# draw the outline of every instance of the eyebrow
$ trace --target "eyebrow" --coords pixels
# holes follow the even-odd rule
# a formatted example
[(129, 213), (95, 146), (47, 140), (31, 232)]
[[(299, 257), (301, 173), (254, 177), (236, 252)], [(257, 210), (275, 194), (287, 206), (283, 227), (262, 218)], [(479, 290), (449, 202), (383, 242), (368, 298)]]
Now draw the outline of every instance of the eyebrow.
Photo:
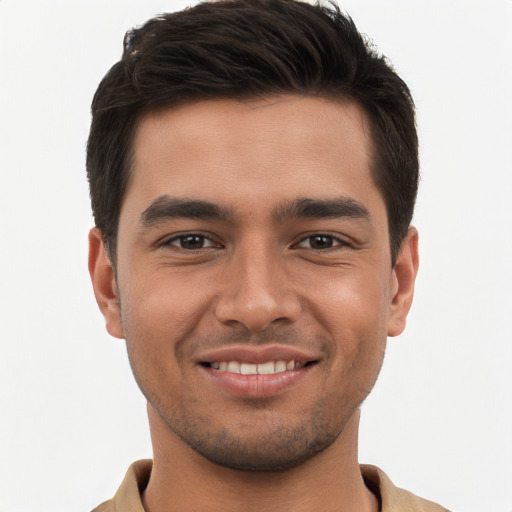
[(149, 227), (170, 219), (180, 218), (203, 219), (217, 219), (227, 221), (230, 217), (229, 212), (225, 208), (210, 202), (202, 200), (194, 200), (183, 198), (177, 198), (166, 195), (162, 195), (155, 200), (148, 208), (141, 213), (140, 218), (140, 222), (143, 227)]
[[(143, 227), (149, 227), (170, 219), (183, 218), (210, 220), (214, 219), (225, 221), (230, 220), (232, 216), (228, 209), (208, 201), (174, 197), (167, 195), (163, 195), (155, 199), (151, 205), (140, 214), (140, 222)], [(303, 218), (315, 219), (330, 218), (348, 218), (368, 220), (370, 216), (366, 207), (361, 203), (351, 198), (342, 196), (334, 199), (324, 199), (300, 198), (277, 208), (274, 213), (274, 218), (279, 222)]]
[(277, 209), (275, 213), (275, 218), (281, 222), (288, 219), (294, 219), (307, 218), (311, 219), (334, 218), (345, 218), (369, 220), (370, 216), (368, 209), (361, 203), (351, 198), (342, 196), (337, 198), (329, 199), (300, 198), (289, 204), (286, 204)]

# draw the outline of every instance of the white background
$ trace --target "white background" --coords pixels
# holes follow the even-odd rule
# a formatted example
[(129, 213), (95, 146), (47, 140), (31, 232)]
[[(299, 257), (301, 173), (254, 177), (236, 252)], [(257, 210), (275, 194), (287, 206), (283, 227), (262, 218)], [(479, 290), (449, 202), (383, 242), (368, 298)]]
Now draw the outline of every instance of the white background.
[[(512, 231), (512, 100), (512, 0), (469, 1), (349, 0), (341, 4), (390, 59), (412, 89), (417, 102), (423, 177), (415, 221), (420, 231), (422, 259), (415, 302), (405, 335), (390, 340), (386, 362), (377, 387), (363, 409), (361, 432), (361, 461), (380, 465), (397, 484), (460, 512), (508, 512), (512, 510)], [(102, 75), (120, 56), (123, 31), (155, 14), (184, 7), (186, 1), (54, 1), (0, 0), (0, 512), (60, 512), (87, 511), (114, 494), (130, 461), (151, 456), (144, 401), (133, 381), (122, 342), (107, 336), (90, 287), (86, 268), (88, 228), (92, 225), (84, 166), (90, 100)]]

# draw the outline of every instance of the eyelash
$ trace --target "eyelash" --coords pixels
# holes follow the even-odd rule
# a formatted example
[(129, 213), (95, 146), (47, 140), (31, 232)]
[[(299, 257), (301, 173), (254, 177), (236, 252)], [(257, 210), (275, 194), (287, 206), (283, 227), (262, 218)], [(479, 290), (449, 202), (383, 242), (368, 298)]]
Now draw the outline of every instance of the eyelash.
[(342, 238), (338, 235), (331, 233), (319, 233), (315, 233), (301, 239), (294, 247), (301, 247), (302, 242), (303, 243), (309, 240), (310, 241), (315, 238), (321, 238), (328, 239), (334, 244), (329, 247), (323, 248), (302, 247), (311, 250), (318, 251), (326, 251), (340, 247), (350, 247), (351, 245), (349, 242)]
[[(220, 247), (220, 244), (216, 243), (212, 238), (207, 236), (200, 233), (185, 233), (173, 237), (163, 242), (162, 246), (171, 246), (176, 247), (181, 250), (190, 251), (205, 249), (212, 247)], [(202, 239), (202, 242), (208, 242), (208, 245), (193, 249), (184, 247), (172, 242), (178, 242), (183, 245), (184, 240), (188, 238), (189, 239), (197, 238), (195, 239)]]

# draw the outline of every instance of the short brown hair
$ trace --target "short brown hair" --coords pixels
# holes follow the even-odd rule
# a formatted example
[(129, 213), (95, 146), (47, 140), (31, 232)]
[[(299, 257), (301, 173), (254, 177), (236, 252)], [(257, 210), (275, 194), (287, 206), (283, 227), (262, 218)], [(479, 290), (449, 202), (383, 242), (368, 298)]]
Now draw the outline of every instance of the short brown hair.
[(413, 99), (407, 86), (383, 56), (359, 33), (350, 17), (342, 14), (337, 6), (313, 5), (295, 0), (223, 0), (203, 3), (182, 11), (159, 16), (126, 33), (122, 59), (112, 67), (100, 83), (92, 102), (92, 122), (87, 148), (87, 168), (94, 219), (114, 263), (120, 209), (131, 171), (133, 137), (138, 120), (146, 113), (186, 102), (220, 98), (255, 98), (278, 94), (298, 94), (356, 101), (364, 110), (370, 121), (373, 146), (373, 177), (385, 200), (388, 216), (391, 254), (393, 265), (412, 218), (419, 179), (418, 146)]

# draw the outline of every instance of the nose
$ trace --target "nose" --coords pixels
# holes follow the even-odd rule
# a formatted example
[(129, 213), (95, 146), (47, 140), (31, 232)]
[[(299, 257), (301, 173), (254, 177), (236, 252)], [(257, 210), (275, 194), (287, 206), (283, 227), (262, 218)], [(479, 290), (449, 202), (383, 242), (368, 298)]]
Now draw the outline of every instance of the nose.
[(284, 263), (269, 250), (262, 249), (257, 250), (253, 248), (234, 255), (231, 262), (226, 268), (225, 280), (215, 308), (216, 317), (221, 323), (229, 325), (244, 325), (249, 331), (262, 331), (274, 323), (292, 323), (296, 321), (301, 311), (301, 302), (293, 284), (287, 275)]

